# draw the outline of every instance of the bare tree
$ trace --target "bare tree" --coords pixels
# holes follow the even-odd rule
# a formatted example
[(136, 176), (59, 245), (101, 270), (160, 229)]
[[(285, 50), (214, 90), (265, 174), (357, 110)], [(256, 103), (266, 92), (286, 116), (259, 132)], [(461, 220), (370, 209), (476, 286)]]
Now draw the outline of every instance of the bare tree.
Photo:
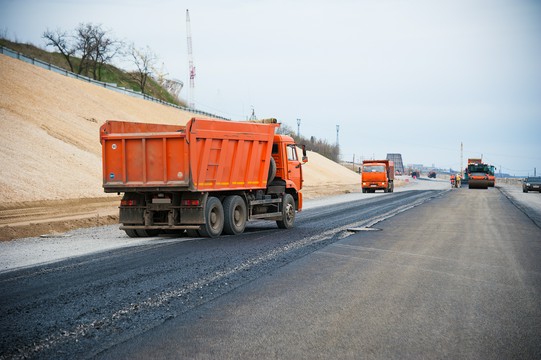
[(8, 38), (8, 29), (9, 28), (5, 27), (1, 29), (0, 30), (0, 39), (4, 39), (7, 40)]
[(100, 27), (102, 26), (96, 26), (94, 29), (93, 37), (94, 43), (94, 50), (91, 56), (93, 60), (93, 73), (94, 79), (101, 80), (102, 69), (104, 65), (110, 63), (113, 58), (119, 53), (123, 45), (121, 42), (110, 37), (107, 32)]
[(47, 40), (46, 46), (52, 46), (56, 48), (63, 55), (67, 62), (70, 68), (70, 71), (74, 72), (74, 67), (72, 63), (71, 58), (75, 53), (76, 49), (71, 43), (71, 38), (67, 33), (62, 31), (58, 29), (55, 32), (48, 29), (43, 33), (42, 37)]
[(113, 58), (117, 55), (123, 45), (122, 42), (116, 40), (111, 37), (106, 30), (102, 29), (101, 25), (94, 25), (90, 23), (81, 23), (75, 30), (76, 45), (75, 48), (81, 59), (78, 73), (88, 75), (91, 73), (94, 79), (101, 80), (102, 70), (104, 65), (110, 63)]
[(142, 93), (145, 93), (145, 89), (148, 78), (152, 72), (153, 68), (154, 68), (157, 57), (151, 50), (148, 46), (144, 49), (136, 49), (133, 43), (128, 51), (131, 56), (131, 61), (136, 67), (138, 69), (130, 74), (134, 80), (138, 82)]
[(78, 74), (83, 74), (87, 75), (91, 65), (92, 59), (91, 57), (96, 45), (95, 44), (94, 36), (95, 30), (94, 25), (87, 23), (81, 23), (75, 30), (76, 50), (80, 57), (80, 62), (79, 67)]

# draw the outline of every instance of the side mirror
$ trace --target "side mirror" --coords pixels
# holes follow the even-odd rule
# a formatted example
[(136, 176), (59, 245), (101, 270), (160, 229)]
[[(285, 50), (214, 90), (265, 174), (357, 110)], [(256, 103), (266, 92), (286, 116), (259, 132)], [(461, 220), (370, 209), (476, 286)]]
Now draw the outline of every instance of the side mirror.
[(308, 159), (306, 150), (306, 146), (304, 145), (302, 145), (302, 162), (304, 163), (308, 162)]

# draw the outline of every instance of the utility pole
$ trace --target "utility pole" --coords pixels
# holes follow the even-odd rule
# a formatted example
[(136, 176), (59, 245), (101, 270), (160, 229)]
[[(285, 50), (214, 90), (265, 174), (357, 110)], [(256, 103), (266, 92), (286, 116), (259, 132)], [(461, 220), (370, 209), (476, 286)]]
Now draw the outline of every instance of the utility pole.
[(188, 56), (189, 68), (189, 95), (188, 104), (189, 108), (194, 108), (194, 94), (195, 86), (194, 82), (195, 78), (195, 68), (193, 60), (192, 45), (191, 25), (190, 22), (189, 10), (187, 8), (186, 13), (186, 21), (187, 43)]
[(301, 119), (299, 118), (297, 118), (297, 124), (298, 128), (297, 135), (299, 139), (300, 137), (300, 129)]
[(339, 127), (341, 126), (337, 125), (336, 126), (336, 145), (338, 152), (338, 161), (340, 161), (340, 155), (339, 138)]
[(460, 169), (460, 174), (461, 178), (464, 178), (464, 174), (463, 159), (463, 142), (461, 142), (461, 152)]

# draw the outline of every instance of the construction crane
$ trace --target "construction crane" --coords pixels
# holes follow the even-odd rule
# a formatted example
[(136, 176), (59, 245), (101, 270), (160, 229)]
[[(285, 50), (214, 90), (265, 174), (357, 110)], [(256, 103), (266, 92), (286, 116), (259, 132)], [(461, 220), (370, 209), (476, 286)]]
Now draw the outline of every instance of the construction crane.
[(189, 10), (187, 8), (186, 13), (186, 21), (187, 43), (188, 56), (189, 70), (189, 93), (188, 104), (189, 108), (194, 108), (194, 90), (195, 86), (194, 82), (195, 76), (195, 67), (193, 62), (192, 43), (191, 27), (190, 22)]

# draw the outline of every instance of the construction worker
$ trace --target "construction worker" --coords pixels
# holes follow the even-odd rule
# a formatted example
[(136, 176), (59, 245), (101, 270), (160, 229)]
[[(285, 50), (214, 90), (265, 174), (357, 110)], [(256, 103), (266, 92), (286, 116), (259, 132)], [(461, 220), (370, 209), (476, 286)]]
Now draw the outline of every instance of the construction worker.
[(461, 186), (461, 178), (460, 174), (457, 174), (456, 176), (455, 185), (456, 183), (455, 187), (460, 188)]
[(452, 188), (456, 186), (455, 184), (456, 182), (456, 178), (454, 174), (453, 174), (449, 176), (451, 177), (450, 178), (451, 186)]

